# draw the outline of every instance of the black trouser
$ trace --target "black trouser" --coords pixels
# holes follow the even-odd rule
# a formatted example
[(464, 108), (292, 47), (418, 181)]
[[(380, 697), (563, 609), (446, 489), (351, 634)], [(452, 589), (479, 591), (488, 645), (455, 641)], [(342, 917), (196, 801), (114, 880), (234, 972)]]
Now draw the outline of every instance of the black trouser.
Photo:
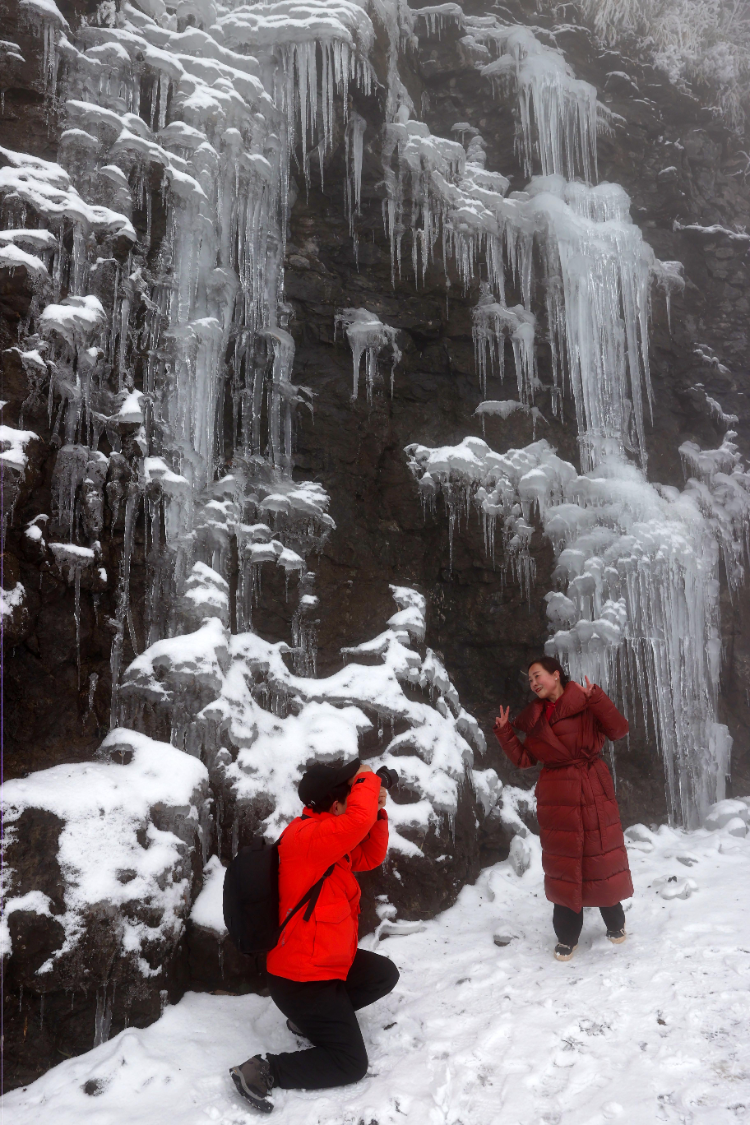
[[(569, 908), (558, 904), (554, 904), (553, 915), (553, 926), (559, 943), (571, 946), (576, 945), (580, 936), (583, 923), (583, 910), (576, 912)], [(625, 915), (621, 902), (612, 906), (599, 908), (604, 922), (609, 932), (621, 930), (625, 924)]]
[(268, 974), (268, 984), (271, 997), (283, 1014), (295, 1024), (314, 1045), (312, 1049), (267, 1056), (276, 1085), (285, 1089), (321, 1089), (353, 1083), (363, 1078), (367, 1072), (368, 1057), (355, 1012), (393, 991), (400, 974), (390, 959), (359, 948), (346, 979), (302, 982)]

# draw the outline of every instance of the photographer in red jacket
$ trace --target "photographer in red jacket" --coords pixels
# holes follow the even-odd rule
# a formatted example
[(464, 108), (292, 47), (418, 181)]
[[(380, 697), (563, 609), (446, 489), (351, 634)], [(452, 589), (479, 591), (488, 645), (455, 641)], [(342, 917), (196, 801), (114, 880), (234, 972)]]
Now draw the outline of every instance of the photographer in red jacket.
[(370, 768), (357, 759), (338, 769), (317, 763), (306, 772), (297, 789), (305, 811), (287, 827), (279, 844), (280, 924), (307, 891), (331, 868), (308, 922), (300, 910), (285, 927), (278, 945), (267, 955), (268, 985), (273, 1000), (287, 1018), (289, 1029), (309, 1039), (313, 1048), (296, 1052), (254, 1057), (229, 1071), (239, 1092), (258, 1109), (269, 1113), (274, 1106), (267, 1096), (273, 1087), (288, 1089), (321, 1089), (356, 1082), (365, 1076), (369, 1062), (355, 1012), (391, 992), (400, 973), (389, 959), (358, 948), (359, 885), (352, 872), (374, 869), (384, 861), (388, 840), (388, 823), (385, 811), (386, 789)]

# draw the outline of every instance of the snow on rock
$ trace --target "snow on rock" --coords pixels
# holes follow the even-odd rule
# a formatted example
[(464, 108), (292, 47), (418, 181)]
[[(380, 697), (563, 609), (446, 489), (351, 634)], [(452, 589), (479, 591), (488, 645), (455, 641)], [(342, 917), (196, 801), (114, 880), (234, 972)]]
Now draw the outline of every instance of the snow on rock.
[(11, 272), (23, 268), (34, 281), (42, 281), (49, 277), (47, 268), (40, 258), (27, 252), (20, 247), (10, 244), (0, 248), (0, 268), (9, 269)]
[[(234, 854), (241, 842), (257, 831), (274, 839), (299, 810), (296, 788), (304, 770), (312, 760), (349, 760), (359, 754), (359, 737), (378, 723), (380, 752), (374, 765), (386, 764), (398, 770), (406, 803), (393, 805), (392, 849), (420, 856), (419, 840), (432, 828), (442, 830), (456, 815), (462, 788), (469, 785), (475, 750), (484, 753), (485, 741), (475, 720), (464, 711), (446, 671), (431, 649), (424, 656), (412, 645), (424, 640), (426, 600), (419, 592), (406, 587), (391, 588), (399, 609), (389, 620), (387, 630), (372, 641), (344, 651), (348, 662), (340, 671), (321, 679), (295, 674), (284, 660), (291, 650), (285, 643), (269, 644), (251, 632), (230, 636), (216, 611), (194, 632), (155, 642), (126, 668), (120, 690), (124, 720), (142, 720), (145, 706), (167, 719), (172, 743), (206, 761), (217, 797), (217, 840), (221, 855)], [(208, 612), (217, 577), (205, 567), (194, 573), (192, 590)], [(414, 702), (403, 686), (421, 687), (431, 702)], [(385, 737), (384, 724), (400, 723), (403, 732)]]
[(196, 562), (186, 580), (182, 603), (187, 620), (193, 619), (199, 625), (206, 618), (212, 617), (217, 618), (226, 626), (229, 618), (229, 587), (224, 578), (214, 570), (201, 562)]
[(25, 588), (20, 582), (16, 582), (13, 587), (6, 589), (0, 589), (0, 620), (7, 618), (12, 617), (14, 613), (22, 607), (25, 599)]
[(210, 615), (196, 631), (155, 642), (131, 663), (124, 674), (119, 694), (122, 699), (139, 692), (152, 701), (178, 701), (182, 695), (191, 694), (198, 698), (202, 690), (212, 692), (219, 688), (223, 674), (229, 663), (229, 638), (227, 630), (216, 615)]
[(746, 826), (750, 824), (750, 805), (747, 800), (725, 799), (713, 805), (708, 811), (704, 819), (704, 827), (711, 831), (724, 829), (738, 819)]
[(227, 933), (223, 915), (223, 895), (225, 868), (215, 854), (210, 858), (203, 871), (203, 886), (194, 903), (190, 915), (190, 919), (194, 924), (213, 931), (222, 936)]
[[(29, 909), (27, 896), (37, 894), (34, 907), (38, 914), (40, 902), (34, 867), (29, 870), (23, 831), (24, 815), (41, 809), (60, 821), (56, 859), (61, 875), (62, 908), (54, 914), (62, 929), (63, 941), (37, 969), (37, 975), (74, 979), (84, 957), (98, 985), (106, 982), (111, 955), (134, 963), (143, 978), (161, 974), (164, 959), (177, 943), (192, 899), (193, 868), (207, 814), (207, 772), (200, 762), (163, 743), (156, 742), (137, 732), (118, 729), (105, 738), (96, 762), (56, 766), (4, 784), (3, 803), (6, 850), (6, 900), (8, 912)], [(7, 953), (12, 949), (6, 913), (2, 940)], [(106, 937), (102, 943), (102, 921), (106, 928)]]
[[(409, 933), (386, 902), (381, 918), (391, 927), (376, 949), (396, 962), (401, 978), (393, 994), (358, 1014), (371, 1063), (367, 1078), (352, 1086), (319, 1092), (274, 1091), (275, 1113), (288, 1125), (344, 1125), (361, 1120), (397, 1125), (404, 1120), (474, 1123), (553, 1121), (560, 1125), (610, 1121), (720, 1123), (742, 1120), (750, 1089), (743, 1049), (750, 1033), (747, 998), (746, 903), (750, 894), (750, 839), (734, 839), (728, 852), (718, 850), (715, 833), (661, 830), (652, 833), (653, 851), (629, 850), (636, 895), (626, 905), (627, 942), (617, 947), (607, 942), (598, 910), (586, 910), (582, 936), (572, 962), (562, 965), (553, 961), (552, 905), (544, 898), (541, 867), (533, 863), (520, 879), (508, 860), (485, 870), (449, 910)], [(189, 993), (148, 1029), (129, 1028), (82, 1057), (66, 1060), (34, 1083), (5, 1095), (0, 1104), (12, 1125), (35, 1125), (42, 1112), (60, 1125), (85, 1125), (105, 1119), (113, 1125), (125, 1125), (137, 1104), (140, 1125), (191, 1125), (197, 1119), (237, 1124), (250, 1119), (226, 1071), (255, 1053), (293, 1051), (300, 1046), (268, 996)], [(680, 856), (692, 855), (691, 878), (700, 886), (687, 897), (662, 898), (656, 881), (685, 873)], [(361, 943), (371, 949), (379, 941), (374, 934)]]
[[(327, 702), (312, 701), (305, 704), (298, 713), (282, 719), (259, 707), (245, 707), (244, 718), (246, 723), (253, 722), (255, 738), (249, 745), (241, 746), (234, 761), (222, 767), (225, 754), (220, 753), (217, 768), (223, 775), (226, 784), (219, 790), (228, 791), (237, 812), (253, 809), (270, 809), (258, 827), (270, 838), (276, 838), (291, 820), (302, 812), (296, 788), (308, 763), (314, 760), (327, 761), (351, 760), (358, 755), (358, 734), (370, 728), (370, 722), (357, 707), (336, 707)], [(215, 709), (208, 707), (207, 714), (215, 713)]]
[(3, 468), (14, 470), (22, 475), (28, 464), (28, 455), (26, 448), (31, 442), (40, 440), (37, 434), (33, 431), (19, 429), (2, 423), (0, 427), (0, 462)]
[(29, 609), (27, 604), (26, 589), (20, 581), (16, 581), (14, 585), (7, 589), (0, 587), (0, 631), (4, 648), (6, 652), (10, 651), (24, 636), (30, 621)]
[(66, 218), (80, 225), (84, 230), (104, 234), (121, 234), (135, 243), (136, 237), (134, 229), (128, 218), (106, 207), (85, 202), (73, 185), (67, 172), (59, 165), (34, 156), (0, 148), (0, 157), (6, 162), (0, 170), (0, 197), (12, 192), (31, 208), (45, 221), (57, 223)]

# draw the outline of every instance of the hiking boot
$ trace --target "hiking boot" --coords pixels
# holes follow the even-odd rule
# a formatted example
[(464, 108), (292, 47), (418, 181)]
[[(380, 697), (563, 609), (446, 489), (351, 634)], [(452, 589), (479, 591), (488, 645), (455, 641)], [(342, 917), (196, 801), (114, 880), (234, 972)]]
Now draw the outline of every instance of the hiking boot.
[(555, 947), (554, 954), (555, 959), (559, 961), (568, 961), (572, 959), (574, 951), (577, 947), (577, 945), (567, 945), (559, 942)]
[(626, 932), (624, 927), (617, 930), (607, 930), (606, 937), (614, 944), (620, 944), (624, 942), (626, 938)]
[(274, 1079), (267, 1061), (260, 1056), (254, 1056), (239, 1066), (232, 1067), (229, 1072), (240, 1095), (247, 1100), (258, 1110), (265, 1113), (270, 1113), (274, 1108), (273, 1103), (267, 1097), (274, 1085)]
[(288, 1019), (286, 1022), (289, 1030), (295, 1035), (301, 1038), (307, 1038), (301, 1030), (293, 1023), (291, 1019)]

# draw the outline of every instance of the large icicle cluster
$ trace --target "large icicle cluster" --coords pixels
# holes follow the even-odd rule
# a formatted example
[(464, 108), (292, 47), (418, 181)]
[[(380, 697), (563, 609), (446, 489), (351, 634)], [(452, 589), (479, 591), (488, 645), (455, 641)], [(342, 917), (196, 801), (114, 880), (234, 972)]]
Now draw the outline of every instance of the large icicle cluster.
[(560, 174), (571, 180), (578, 174), (589, 183), (597, 178), (597, 156), (596, 141), (601, 116), (606, 121), (606, 109), (598, 103), (594, 86), (576, 78), (560, 52), (541, 44), (529, 27), (472, 27), (469, 33), (473, 42), (483, 44), (498, 53), (498, 57), (482, 68), (482, 75), (505, 89), (514, 84), (517, 91), (521, 128), (519, 140), (526, 175), (530, 176), (538, 160), (543, 175)]
[[(595, 184), (597, 128), (607, 120), (592, 87), (577, 81), (560, 53), (539, 43), (530, 29), (505, 26), (496, 17), (470, 18), (447, 7), (440, 18), (453, 18), (466, 33), (461, 42), (469, 60), (505, 93), (514, 88), (518, 99), (518, 140), (529, 183), (526, 190), (508, 194), (505, 183), (482, 181), (482, 141), (469, 123), (457, 123), (454, 132), (471, 138), (464, 162), (406, 116), (393, 127), (394, 146), (411, 177), (415, 274), (420, 250), (422, 272), (441, 233), (443, 260), (454, 255), (465, 284), (482, 270), (487, 278), (474, 313), (475, 356), (483, 395), (488, 369), (502, 376), (506, 333), (513, 343), (519, 400), (482, 402), (476, 413), (506, 416), (519, 408), (533, 413), (535, 321), (530, 308), (535, 262), (540, 261), (553, 373), (553, 410), (562, 417), (562, 397), (568, 383), (575, 403), (583, 475), (557, 458), (546, 442), (496, 455), (481, 439), (467, 438), (458, 446), (431, 450), (415, 443), (406, 449), (426, 509), (441, 492), (449, 515), (451, 552), (456, 529), (475, 504), (482, 514), (487, 552), (494, 557), (496, 523), (501, 523), (504, 565), (529, 595), (536, 573), (530, 546), (537, 516), (560, 556), (556, 576), (563, 588), (548, 595), (548, 612), (555, 632), (547, 647), (560, 655), (575, 676), (589, 675), (638, 703), (651, 719), (664, 758), (671, 813), (693, 823), (722, 794), (732, 739), (715, 720), (720, 662), (718, 560), (721, 548), (731, 586), (741, 580), (750, 517), (748, 481), (729, 436), (720, 450), (706, 454), (688, 444), (680, 452), (695, 477), (682, 494), (647, 483), (644, 416), (651, 403), (648, 332), (652, 286), (661, 286), (667, 301), (683, 283), (680, 263), (659, 262), (630, 218), (628, 196), (618, 184)], [(388, 219), (397, 265), (404, 185), (397, 179), (390, 183)], [(508, 309), (504, 293), (507, 269), (524, 303)], [(636, 454), (644, 470), (631, 465), (626, 454)]]
[(479, 438), (466, 438), (459, 446), (430, 449), (419, 445), (408, 446), (409, 463), (427, 504), (441, 491), (453, 526), (475, 505), (483, 520), (488, 551), (493, 553), (498, 523), (501, 530), (504, 564), (529, 594), (535, 571), (530, 545), (537, 518), (558, 556), (554, 576), (560, 588), (547, 594), (547, 614), (553, 631), (546, 650), (565, 663), (576, 680), (586, 676), (622, 697), (624, 704), (652, 721), (656, 743), (664, 759), (672, 814), (696, 822), (712, 803), (723, 798), (731, 740), (726, 728), (715, 721), (722, 647), (719, 631), (719, 553), (723, 551), (725, 571), (733, 588), (743, 579), (750, 528), (750, 479), (728, 434), (719, 450), (703, 452), (688, 442), (681, 451), (693, 475), (683, 491), (649, 484), (637, 467), (614, 453), (582, 476), (544, 441), (499, 455)]
[[(530, 29), (504, 26), (496, 17), (465, 17), (450, 4), (426, 10), (425, 19), (455, 19), (467, 31), (476, 66), (478, 44), (493, 62), (480, 67), (487, 78), (529, 67), (529, 86), (518, 79), (522, 107), (519, 136), (528, 172), (541, 169), (524, 191), (508, 192), (509, 180), (485, 168), (484, 144), (478, 131), (467, 122), (456, 122), (452, 131), (468, 145), (432, 135), (425, 123), (414, 119), (412, 103), (404, 99), (384, 129), (384, 223), (390, 239), (393, 275), (402, 272), (402, 237), (410, 230), (414, 278), (423, 279), (428, 266), (438, 255), (446, 268), (453, 259), (465, 287), (486, 275), (474, 317), (475, 352), (483, 394), (488, 370), (503, 374), (505, 334), (512, 340), (520, 401), (531, 406), (537, 383), (535, 355), (536, 321), (530, 309), (536, 262), (541, 262), (553, 367), (553, 408), (560, 412), (566, 381), (573, 389), (584, 467), (591, 468), (606, 451), (634, 450), (645, 460), (644, 413), (651, 400), (647, 334), (653, 285), (661, 286), (667, 298), (683, 283), (679, 263), (659, 262), (629, 215), (629, 197), (619, 185), (565, 180), (579, 170), (589, 181), (595, 174), (597, 104), (593, 87), (573, 79), (560, 53), (538, 43)], [(523, 303), (508, 309), (505, 297), (506, 271), (510, 274)]]

